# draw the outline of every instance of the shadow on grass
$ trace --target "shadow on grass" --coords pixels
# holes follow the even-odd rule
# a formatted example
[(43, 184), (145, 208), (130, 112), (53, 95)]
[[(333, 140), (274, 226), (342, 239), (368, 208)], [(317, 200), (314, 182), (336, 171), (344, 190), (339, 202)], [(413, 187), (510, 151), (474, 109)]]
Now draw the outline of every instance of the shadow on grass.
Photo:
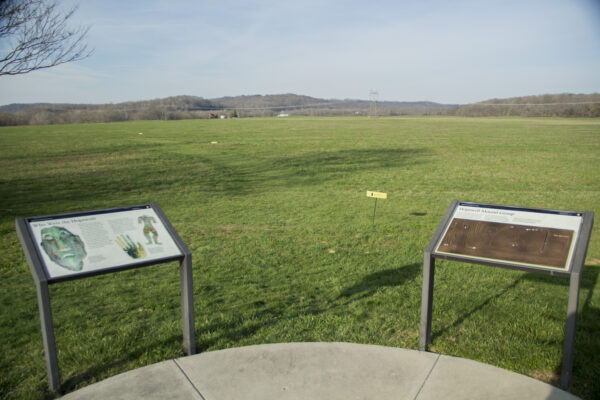
[[(592, 299), (594, 291), (598, 284), (598, 278), (600, 274), (600, 266), (585, 266), (581, 277), (580, 296), (576, 332), (575, 352), (571, 386), (571, 392), (584, 398), (600, 398), (600, 382), (597, 378), (597, 371), (600, 371), (600, 341), (597, 336), (600, 331), (600, 309), (592, 304)], [(451, 329), (457, 327), (474, 314), (486, 307), (490, 303), (511, 291), (522, 281), (530, 281), (561, 286), (568, 294), (569, 284), (569, 278), (555, 277), (532, 273), (528, 273), (521, 276), (513, 282), (471, 309), (462, 315), (450, 325), (432, 332), (432, 340), (442, 336)], [(547, 377), (552, 385), (559, 386), (562, 369), (562, 353), (561, 361), (554, 369), (552, 376)], [(563, 324), (566, 324), (567, 296), (565, 296)], [(561, 349), (564, 343), (561, 339), (560, 343)]]
[[(597, 378), (597, 373), (600, 369), (600, 341), (598, 337), (600, 330), (600, 307), (595, 307), (592, 303), (594, 291), (598, 284), (598, 278), (600, 274), (600, 266), (584, 265), (581, 277), (578, 314), (577, 318), (575, 346), (571, 386), (570, 391), (584, 398), (600, 398), (600, 382)], [(568, 293), (570, 282), (569, 278), (559, 278), (530, 273), (523, 277), (529, 281), (540, 282), (564, 287), (564, 290)], [(556, 366), (551, 383), (557, 387), (560, 383), (560, 377), (562, 370), (562, 357), (561, 362)], [(564, 322), (566, 325), (566, 316), (567, 304), (565, 300), (564, 307)]]
[(417, 263), (413, 263), (397, 268), (384, 270), (375, 272), (364, 277), (359, 283), (347, 288), (342, 291), (339, 298), (347, 298), (352, 297), (356, 300), (371, 296), (379, 289), (383, 287), (392, 287), (402, 285), (404, 282), (412, 280), (420, 273), (421, 264)]
[(185, 184), (200, 191), (230, 195), (245, 195), (260, 192), (267, 192), (273, 189), (321, 185), (332, 180), (345, 181), (353, 172), (403, 167), (420, 163), (420, 157), (427, 154), (425, 149), (390, 148), (392, 149), (363, 149), (309, 152), (290, 155), (265, 155), (259, 156), (238, 154), (209, 156), (205, 154), (197, 156), (185, 155), (186, 162), (192, 170), (195, 164), (199, 164), (200, 168), (205, 169), (204, 173), (192, 174), (193, 180)]
[[(431, 336), (432, 341), (437, 338), (442, 336), (448, 331), (457, 327), (474, 314), (480, 311), (493, 301), (501, 297), (516, 287), (523, 278), (524, 277), (520, 277), (512, 283), (499, 291), (495, 294), (490, 296), (485, 300), (460, 316), (450, 325), (448, 325), (438, 330), (432, 331)], [(435, 301), (434, 306), (435, 308)]]
[(208, 332), (219, 332), (218, 336), (208, 339), (198, 339), (198, 331), (197, 334), (196, 345), (197, 353), (202, 353), (216, 348), (220, 348), (219, 343), (236, 343), (235, 347), (240, 346), (240, 341), (254, 335), (260, 330), (279, 323), (283, 319), (294, 319), (301, 315), (311, 313), (311, 311), (295, 312), (290, 313), (288, 309), (292, 305), (279, 303), (275, 305), (270, 305), (256, 304), (257, 309), (250, 312), (239, 311), (243, 314), (256, 321), (250, 322), (245, 321), (242, 317), (233, 321), (216, 321), (202, 327), (202, 330)]
[[(289, 155), (283, 154), (267, 155), (246, 154), (234, 151), (226, 154), (208, 154), (204, 152), (190, 155), (165, 152), (158, 154), (149, 151), (147, 156), (137, 153), (134, 158), (128, 158), (125, 164), (113, 161), (101, 161), (93, 168), (82, 169), (74, 168), (68, 163), (57, 161), (51, 174), (41, 172), (39, 176), (33, 173), (23, 176), (8, 176), (0, 180), (0, 217), (49, 212), (48, 202), (83, 204), (100, 199), (116, 201), (119, 197), (135, 195), (146, 198), (160, 192), (165, 193), (174, 192), (175, 188), (183, 188), (187, 191), (202, 192), (210, 196), (234, 195), (238, 196), (270, 191), (282, 187), (292, 187), (318, 185), (334, 180), (345, 181), (353, 172), (360, 171), (404, 167), (419, 163), (426, 150), (416, 149), (393, 148), (389, 149), (361, 149), (311, 152)], [(132, 155), (124, 152), (123, 157)]]
[[(258, 300), (248, 304), (253, 310), (247, 313), (254, 322), (249, 323), (242, 318), (226, 322), (215, 322), (202, 328), (203, 331), (220, 332), (219, 336), (209, 339), (204, 339), (197, 343), (198, 352), (203, 352), (224, 341), (234, 343), (255, 334), (261, 329), (278, 324), (283, 320), (294, 320), (302, 316), (315, 316), (338, 309), (345, 309), (350, 302), (357, 301), (373, 296), (381, 288), (399, 286), (414, 279), (420, 272), (421, 265), (417, 262), (397, 268), (374, 272), (363, 277), (361, 281), (343, 290), (339, 296), (331, 302), (320, 300), (316, 298), (305, 299), (300, 303), (294, 299), (288, 298), (287, 300), (274, 303)], [(313, 340), (308, 337), (303, 340)]]

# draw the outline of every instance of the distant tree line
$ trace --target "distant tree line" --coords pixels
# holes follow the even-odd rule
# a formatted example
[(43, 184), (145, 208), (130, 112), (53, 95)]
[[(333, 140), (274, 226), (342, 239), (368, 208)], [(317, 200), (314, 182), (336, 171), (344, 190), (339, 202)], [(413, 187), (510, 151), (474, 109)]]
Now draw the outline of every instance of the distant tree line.
[[(225, 118), (271, 117), (283, 114), (311, 116), (368, 116), (370, 102), (362, 100), (328, 100), (290, 94), (282, 95), (254, 95), (208, 99), (192, 96), (177, 96), (154, 100), (97, 105), (81, 104), (13, 104), (0, 107), (0, 126), (17, 125), (61, 124), (80, 123), (99, 123), (144, 120), (169, 120)], [(411, 115), (442, 115), (449, 106), (430, 102), (378, 102), (378, 116)]]
[(547, 117), (571, 117), (594, 118), (600, 117), (600, 94), (545, 94), (547, 95), (519, 97), (504, 99), (494, 99), (478, 103), (455, 107), (447, 110), (448, 115), (476, 117), (497, 116)]
[[(0, 107), (0, 126), (87, 123), (100, 123), (145, 120), (167, 120), (225, 118), (270, 117), (282, 114), (312, 116), (368, 116), (372, 105), (370, 101), (362, 100), (327, 100), (291, 94), (226, 97), (211, 100), (193, 96), (179, 96), (153, 100), (100, 105), (78, 104), (13, 104)], [(557, 117), (600, 117), (600, 94), (583, 95), (575, 94), (559, 94), (502, 99), (494, 99), (479, 103), (457, 106), (426, 102), (395, 102), (381, 101), (376, 104), (376, 116), (433, 115), (447, 115), (477, 117), (492, 116)]]

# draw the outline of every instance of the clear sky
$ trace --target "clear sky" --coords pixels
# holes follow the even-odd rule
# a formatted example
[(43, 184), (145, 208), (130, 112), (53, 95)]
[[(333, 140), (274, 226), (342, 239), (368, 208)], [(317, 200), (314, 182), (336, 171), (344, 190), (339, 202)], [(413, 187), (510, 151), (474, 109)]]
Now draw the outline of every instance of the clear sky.
[(14, 77), (0, 77), (0, 104), (42, 102), (102, 103), (152, 99), (178, 95), (191, 95), (209, 98), (240, 95), (293, 93), (329, 99), (369, 99), (370, 90), (377, 90), (380, 100), (413, 101), (427, 100), (443, 103), (469, 103), (488, 99), (552, 93), (600, 93), (600, 0), (398, 0), (394, 1), (362, 0), (236, 0), (80, 0), (73, 24), (91, 26), (87, 43), (95, 50), (92, 56), (82, 61)]

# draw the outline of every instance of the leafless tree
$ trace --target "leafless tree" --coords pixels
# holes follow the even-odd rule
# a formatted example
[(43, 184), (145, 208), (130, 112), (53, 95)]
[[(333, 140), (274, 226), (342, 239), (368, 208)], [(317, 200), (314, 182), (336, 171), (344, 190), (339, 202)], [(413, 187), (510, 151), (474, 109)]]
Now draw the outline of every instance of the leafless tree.
[(85, 41), (90, 27), (78, 27), (73, 29), (68, 26), (69, 21), (77, 9), (77, 6), (68, 10), (62, 10), (54, 0), (0, 0), (0, 76), (24, 74), (36, 70), (53, 67), (62, 64), (83, 59), (91, 55), (92, 51), (88, 49)]

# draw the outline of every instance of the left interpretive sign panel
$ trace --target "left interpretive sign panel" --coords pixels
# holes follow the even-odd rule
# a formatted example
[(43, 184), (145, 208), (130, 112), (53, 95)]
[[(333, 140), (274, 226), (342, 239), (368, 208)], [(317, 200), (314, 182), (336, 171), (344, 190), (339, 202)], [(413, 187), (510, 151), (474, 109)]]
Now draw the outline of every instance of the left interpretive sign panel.
[(192, 255), (157, 203), (74, 213), (15, 219), (16, 232), (36, 286), (44, 351), (48, 375), (48, 386), (53, 391), (58, 391), (61, 385), (49, 289), (51, 284), (134, 268), (179, 261), (182, 315), (183, 344), (184, 352), (188, 355), (195, 354), (195, 348)]
[(105, 270), (117, 269), (134, 266), (138, 264), (154, 264), (166, 259), (182, 256), (182, 252), (173, 239), (163, 220), (150, 205), (66, 215), (27, 218), (27, 223), (46, 272), (49, 279), (72, 277), (76, 275), (100, 273)]

